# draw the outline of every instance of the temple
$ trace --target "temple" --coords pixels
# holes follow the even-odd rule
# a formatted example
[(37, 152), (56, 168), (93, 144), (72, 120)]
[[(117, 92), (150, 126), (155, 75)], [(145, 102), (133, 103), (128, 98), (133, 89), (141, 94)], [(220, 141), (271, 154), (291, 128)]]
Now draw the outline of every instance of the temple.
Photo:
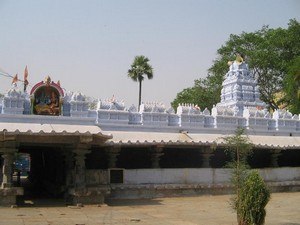
[[(189, 104), (180, 104), (176, 111), (167, 108), (161, 103), (155, 102), (143, 103), (138, 109), (134, 106), (126, 107), (124, 103), (115, 99), (99, 100), (93, 105), (83, 93), (72, 93), (64, 91), (59, 82), (55, 83), (49, 77), (33, 86), (29, 94), (19, 89), (15, 83), (0, 101), (0, 152), (2, 160), (0, 197), (0, 205), (11, 205), (30, 197), (50, 196), (54, 198), (63, 198), (69, 203), (101, 204), (108, 198), (149, 198), (166, 196), (211, 193), (228, 193), (231, 189), (229, 183), (230, 171), (223, 166), (231, 159), (224, 151), (225, 144), (222, 138), (233, 134), (238, 127), (244, 128), (254, 147), (253, 155), (247, 159), (252, 168), (259, 168), (260, 172), (273, 191), (300, 190), (300, 118), (285, 110), (277, 110), (272, 113), (267, 110), (265, 104), (259, 99), (259, 88), (256, 80), (250, 72), (245, 62), (238, 59), (230, 64), (230, 68), (224, 79), (220, 102), (211, 111)], [(29, 160), (27, 171), (17, 171), (18, 159), (21, 155)], [(20, 172), (25, 173), (26, 184), (20, 180)]]
[(242, 116), (244, 109), (248, 108), (257, 109), (262, 109), (266, 108), (266, 104), (261, 101), (260, 98), (259, 88), (257, 82), (253, 76), (250, 72), (247, 65), (239, 55), (238, 59), (233, 62), (229, 62), (230, 67), (228, 72), (225, 76), (225, 78), (222, 85), (223, 87), (221, 91), (221, 102), (217, 104), (218, 108), (224, 107), (233, 109), (237, 115)]

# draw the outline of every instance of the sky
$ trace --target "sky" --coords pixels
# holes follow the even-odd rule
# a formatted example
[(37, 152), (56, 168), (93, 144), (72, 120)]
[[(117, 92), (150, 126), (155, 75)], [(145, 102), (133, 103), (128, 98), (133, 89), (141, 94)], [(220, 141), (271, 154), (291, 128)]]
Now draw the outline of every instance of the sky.
[[(185, 88), (193, 86), (194, 80), (207, 76), (207, 71), (217, 56), (217, 51), (228, 39), (230, 34), (239, 34), (258, 30), (264, 25), (268, 25), (272, 28), (286, 27), (290, 19), (294, 18), (300, 21), (300, 0), (242, 0), (238, 1), (218, 0), (84, 0), (0, 0), (0, 70), (12, 75), (18, 73), (20, 79), (23, 79), (24, 69), (28, 65), (30, 86), (39, 82), (49, 75), (55, 82), (60, 80), (61, 85), (66, 91), (80, 92), (88, 96), (103, 100), (114, 97), (119, 100), (124, 100), (127, 108), (133, 104), (137, 106), (138, 100), (138, 83), (133, 81), (126, 74), (136, 55), (143, 55), (149, 58), (154, 71), (154, 79), (143, 81), (142, 102), (163, 102), (168, 108), (178, 93)], [(5, 93), (11, 86), (11, 79), (0, 75), (0, 93)]]

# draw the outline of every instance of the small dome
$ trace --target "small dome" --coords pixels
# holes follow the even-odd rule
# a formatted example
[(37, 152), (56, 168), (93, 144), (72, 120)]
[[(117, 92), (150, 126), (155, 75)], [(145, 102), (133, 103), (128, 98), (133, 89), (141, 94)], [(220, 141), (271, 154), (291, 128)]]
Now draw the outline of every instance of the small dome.
[(210, 112), (206, 107), (203, 112), (204, 115), (210, 115)]
[(86, 96), (80, 92), (77, 92), (73, 94), (71, 100), (74, 101), (86, 101)]
[(5, 95), (5, 97), (19, 98), (22, 97), (22, 92), (16, 87), (12, 87)]
[(65, 93), (64, 97), (64, 101), (68, 102), (71, 101), (73, 94), (73, 92), (69, 92)]
[(174, 108), (171, 107), (165, 111), (170, 114), (174, 114), (175, 112)]
[(166, 112), (166, 109), (163, 103), (153, 102), (149, 102), (141, 104), (140, 109), (141, 112), (157, 112), (162, 113)]
[(128, 111), (131, 112), (137, 112), (137, 108), (133, 105), (131, 106), (130, 106)]

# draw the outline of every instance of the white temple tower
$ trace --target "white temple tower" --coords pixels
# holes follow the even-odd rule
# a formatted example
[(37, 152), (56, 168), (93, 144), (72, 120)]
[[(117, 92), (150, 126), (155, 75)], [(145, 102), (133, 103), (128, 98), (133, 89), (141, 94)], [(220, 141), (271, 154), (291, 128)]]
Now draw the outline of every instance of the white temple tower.
[(221, 93), (221, 102), (217, 104), (217, 108), (227, 107), (231, 108), (235, 111), (237, 115), (242, 116), (245, 107), (262, 109), (266, 107), (266, 104), (260, 100), (259, 88), (257, 84), (257, 81), (249, 70), (248, 66), (240, 55), (237, 55), (237, 59), (233, 62), (228, 63), (230, 66), (229, 71), (225, 74), (225, 79), (222, 84), (223, 87)]

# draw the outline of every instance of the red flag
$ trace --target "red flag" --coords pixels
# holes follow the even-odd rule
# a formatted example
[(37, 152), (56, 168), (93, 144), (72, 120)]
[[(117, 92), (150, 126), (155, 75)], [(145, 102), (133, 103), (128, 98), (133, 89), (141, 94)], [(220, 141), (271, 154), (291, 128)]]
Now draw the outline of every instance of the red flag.
[(18, 74), (17, 74), (13, 77), (12, 84), (16, 84), (18, 81)]

